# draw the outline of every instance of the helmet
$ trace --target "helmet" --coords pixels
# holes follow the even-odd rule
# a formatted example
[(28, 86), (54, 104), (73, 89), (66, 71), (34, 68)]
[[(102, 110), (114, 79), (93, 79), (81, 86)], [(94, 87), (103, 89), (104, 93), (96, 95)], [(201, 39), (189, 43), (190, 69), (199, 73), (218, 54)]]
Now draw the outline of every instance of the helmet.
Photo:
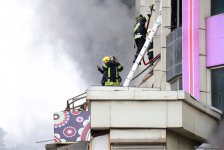
[(137, 21), (143, 17), (142, 14), (138, 14), (140, 15), (136, 16), (136, 21)]
[(103, 61), (104, 64), (108, 63), (110, 61), (110, 57), (109, 56), (105, 56), (102, 61)]

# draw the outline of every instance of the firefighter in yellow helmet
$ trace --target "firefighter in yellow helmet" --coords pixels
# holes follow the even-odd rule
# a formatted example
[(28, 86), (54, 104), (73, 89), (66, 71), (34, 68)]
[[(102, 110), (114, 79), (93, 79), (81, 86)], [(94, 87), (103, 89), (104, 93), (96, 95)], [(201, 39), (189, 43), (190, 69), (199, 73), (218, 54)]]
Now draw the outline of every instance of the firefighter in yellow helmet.
[(149, 14), (148, 13), (146, 17), (142, 17), (144, 16), (141, 14), (137, 16), (136, 19), (136, 23), (134, 27), (134, 35), (135, 45), (137, 46), (137, 50), (135, 55), (134, 58), (133, 63), (134, 63), (138, 56), (138, 55), (140, 52), (146, 40), (147, 29), (146, 26), (147, 21), (150, 19), (151, 15)]
[[(136, 23), (134, 27), (134, 37), (135, 43), (137, 47), (137, 49), (134, 59), (133, 63), (134, 63), (140, 52), (146, 40), (147, 29), (148, 29), (150, 19), (153, 11), (154, 11), (153, 6), (155, 5), (152, 5), (150, 6), (151, 12), (144, 17), (142, 14), (139, 14), (136, 18)], [(148, 54), (150, 58), (148, 59), (152, 59), (153, 57), (153, 53), (150, 52), (150, 54)], [(152, 42), (149, 48), (149, 49), (153, 48), (153, 45)]]
[(119, 71), (120, 73), (123, 69), (123, 66), (118, 62), (117, 61), (115, 57), (113, 56), (105, 56), (102, 61), (103, 61), (103, 64), (102, 68), (98, 66), (97, 67), (98, 69), (103, 75), (101, 82), (102, 86), (120, 86), (121, 81), (121, 77), (119, 75)]

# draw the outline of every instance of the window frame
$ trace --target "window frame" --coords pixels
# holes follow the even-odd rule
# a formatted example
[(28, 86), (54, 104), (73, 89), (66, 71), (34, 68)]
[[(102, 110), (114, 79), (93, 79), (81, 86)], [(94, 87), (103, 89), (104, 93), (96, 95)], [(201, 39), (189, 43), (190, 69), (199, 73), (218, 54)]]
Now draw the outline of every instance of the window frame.
[[(223, 74), (224, 72), (224, 65), (219, 65), (221, 66), (215, 66), (217, 67), (210, 68), (210, 87), (211, 95), (210, 93), (211, 103), (210, 102), (211, 106), (212, 106), (222, 111), (224, 111), (224, 106), (223, 104), (223, 108), (221, 108), (221, 109), (217, 107), (215, 103), (220, 100), (218, 98), (218, 100), (213, 97), (213, 85), (212, 81), (213, 83), (213, 78), (215, 78), (212, 73), (215, 69), (216, 70), (223, 69)], [(224, 99), (223, 98), (223, 102), (224, 104)], [(223, 75), (223, 79), (224, 81), (224, 77)], [(224, 92), (223, 90), (223, 94), (224, 96)]]

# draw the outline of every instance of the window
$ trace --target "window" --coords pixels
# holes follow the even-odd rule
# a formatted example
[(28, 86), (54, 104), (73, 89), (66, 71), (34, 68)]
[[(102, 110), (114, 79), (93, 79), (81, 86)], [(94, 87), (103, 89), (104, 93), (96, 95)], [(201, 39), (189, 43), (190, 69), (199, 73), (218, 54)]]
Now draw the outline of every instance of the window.
[(183, 89), (182, 84), (182, 76), (178, 77), (174, 80), (171, 82), (171, 91), (183, 90), (181, 89)]
[(212, 69), (211, 72), (211, 86), (212, 102), (212, 106), (213, 106), (223, 111), (224, 111), (224, 67), (220, 68)]
[(166, 54), (166, 78), (167, 82), (173, 81), (175, 78), (181, 75), (182, 75), (182, 28), (180, 27), (171, 32), (167, 37), (166, 44), (167, 49)]
[(171, 0), (171, 31), (177, 28), (178, 27), (182, 26), (182, 0)]
[(224, 13), (224, 0), (211, 0), (211, 16), (219, 14)]

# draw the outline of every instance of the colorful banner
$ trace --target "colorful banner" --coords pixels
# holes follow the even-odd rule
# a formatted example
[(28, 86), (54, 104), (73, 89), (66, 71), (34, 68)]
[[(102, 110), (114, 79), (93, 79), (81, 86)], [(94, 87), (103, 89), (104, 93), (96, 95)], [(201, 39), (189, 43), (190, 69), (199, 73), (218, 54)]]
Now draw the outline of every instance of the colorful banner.
[(223, 59), (224, 53), (224, 13), (222, 14), (210, 17), (206, 19), (206, 44), (207, 56), (206, 54), (207, 62), (207, 67), (212, 67), (217, 66), (224, 65), (224, 57)]
[(86, 141), (90, 141), (90, 112), (88, 111), (75, 111), (71, 112), (67, 111), (62, 111), (64, 112), (58, 112), (54, 113), (54, 141), (57, 142), (69, 142)]
[(182, 55), (183, 67), (183, 90), (189, 93), (195, 98), (198, 100), (200, 96), (200, 89), (199, 82), (200, 84), (199, 75), (199, 0), (183, 0), (182, 7), (183, 11), (182, 18), (183, 22), (182, 27), (182, 36), (183, 34), (182, 42), (183, 48), (182, 46), (183, 51)]

